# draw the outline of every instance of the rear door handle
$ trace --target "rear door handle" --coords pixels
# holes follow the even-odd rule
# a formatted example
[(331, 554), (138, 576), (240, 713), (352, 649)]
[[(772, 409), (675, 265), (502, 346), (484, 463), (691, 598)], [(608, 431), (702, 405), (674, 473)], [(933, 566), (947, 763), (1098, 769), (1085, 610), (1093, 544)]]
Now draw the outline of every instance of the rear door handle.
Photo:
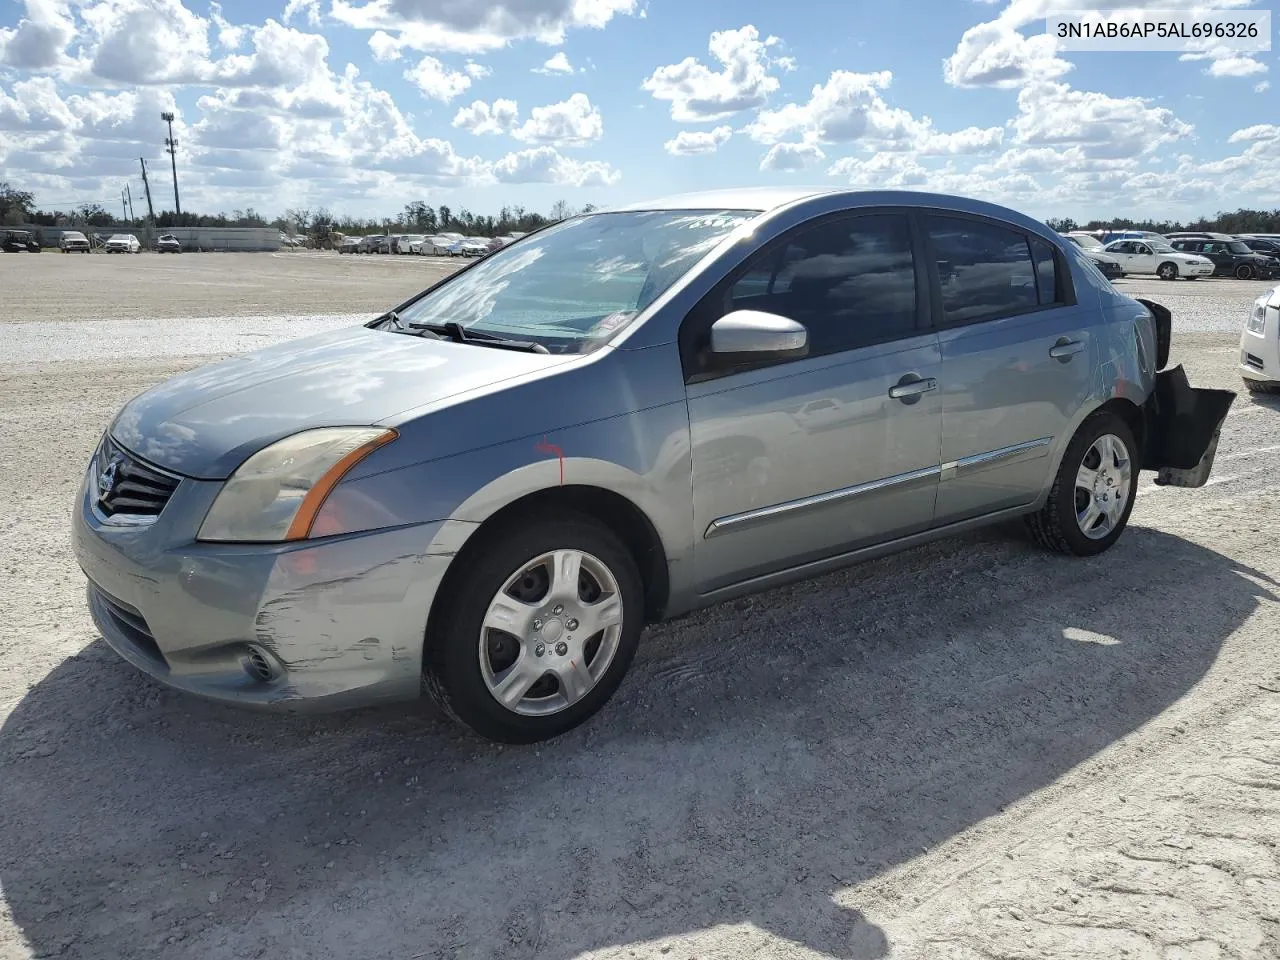
[(1065, 362), (1069, 361), (1071, 357), (1085, 350), (1086, 346), (1083, 342), (1070, 340), (1066, 338), (1061, 338), (1057, 342), (1049, 351), (1050, 357)]
[(905, 378), (889, 389), (889, 397), (896, 399), (909, 399), (936, 389), (937, 385), (936, 379), (929, 378), (909, 380)]

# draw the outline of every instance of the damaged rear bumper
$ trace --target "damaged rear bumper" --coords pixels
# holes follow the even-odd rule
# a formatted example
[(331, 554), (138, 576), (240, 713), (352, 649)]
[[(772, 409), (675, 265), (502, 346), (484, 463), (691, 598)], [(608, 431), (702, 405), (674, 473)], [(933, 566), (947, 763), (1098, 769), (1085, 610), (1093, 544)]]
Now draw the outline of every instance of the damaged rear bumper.
[(1233, 391), (1192, 387), (1181, 365), (1157, 373), (1155, 388), (1144, 405), (1145, 439), (1142, 469), (1157, 472), (1155, 484), (1195, 488), (1204, 486), (1208, 481), (1215, 457), (1223, 424), (1236, 395)]

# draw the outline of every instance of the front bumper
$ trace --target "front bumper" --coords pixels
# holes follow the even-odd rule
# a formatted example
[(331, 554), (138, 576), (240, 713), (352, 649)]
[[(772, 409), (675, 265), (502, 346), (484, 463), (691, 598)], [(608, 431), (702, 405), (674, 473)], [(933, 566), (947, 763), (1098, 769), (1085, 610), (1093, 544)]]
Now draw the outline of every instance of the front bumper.
[(89, 610), (103, 637), (124, 659), (164, 684), (205, 698), (265, 709), (321, 712), (412, 699), (420, 695), (422, 647), (430, 606), (452, 555), (430, 552), (445, 523), (422, 524), (287, 545), (228, 545), (195, 543), (191, 537), (221, 484), (183, 479), (158, 518), (142, 527), (111, 524), (93, 510), (92, 478), (87, 474), (78, 496), (73, 522), (74, 553), (88, 580)]

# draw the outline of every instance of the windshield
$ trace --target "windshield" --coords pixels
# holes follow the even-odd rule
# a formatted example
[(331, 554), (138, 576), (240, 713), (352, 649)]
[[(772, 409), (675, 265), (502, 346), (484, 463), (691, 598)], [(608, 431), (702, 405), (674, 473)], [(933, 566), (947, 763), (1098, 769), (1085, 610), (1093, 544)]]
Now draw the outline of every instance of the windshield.
[(458, 323), (464, 330), (539, 343), (554, 353), (585, 353), (633, 319), (733, 230), (758, 214), (744, 211), (645, 211), (594, 214), (565, 221), (492, 254), (398, 312), (402, 325)]
[(1104, 245), (1096, 238), (1089, 236), (1083, 236), (1073, 235), (1068, 238), (1073, 241), (1078, 245), (1085, 249), (1102, 249)]
[(1247, 244), (1241, 241), (1231, 241), (1226, 244), (1227, 250), (1232, 253), (1237, 254), (1247, 254), (1253, 252)]
[(1167, 243), (1159, 241), (1147, 240), (1146, 243), (1154, 252), (1161, 253), (1172, 253), (1176, 252), (1173, 247)]

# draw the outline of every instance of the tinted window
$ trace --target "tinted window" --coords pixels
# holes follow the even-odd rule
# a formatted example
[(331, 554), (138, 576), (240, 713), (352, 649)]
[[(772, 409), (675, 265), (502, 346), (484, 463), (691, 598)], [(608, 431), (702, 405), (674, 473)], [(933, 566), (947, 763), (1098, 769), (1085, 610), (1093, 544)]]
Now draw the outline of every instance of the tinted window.
[(870, 215), (827, 222), (803, 231), (748, 266), (746, 274), (735, 283), (730, 293), (730, 309), (757, 309), (779, 314), (806, 325), (809, 332), (811, 357), (910, 334), (916, 330), (916, 286), (910, 233), (907, 218), (897, 215)]
[(947, 323), (967, 322), (985, 318), (1011, 315), (1038, 307), (1039, 303), (1035, 273), (1027, 238), (1017, 231), (990, 224), (958, 218), (932, 216), (925, 219), (939, 273), (944, 319)]
[(1056, 267), (1052, 246), (1040, 239), (1032, 238), (1031, 243), (1035, 269), (1037, 287), (1040, 305), (1046, 305), (1059, 302)]

